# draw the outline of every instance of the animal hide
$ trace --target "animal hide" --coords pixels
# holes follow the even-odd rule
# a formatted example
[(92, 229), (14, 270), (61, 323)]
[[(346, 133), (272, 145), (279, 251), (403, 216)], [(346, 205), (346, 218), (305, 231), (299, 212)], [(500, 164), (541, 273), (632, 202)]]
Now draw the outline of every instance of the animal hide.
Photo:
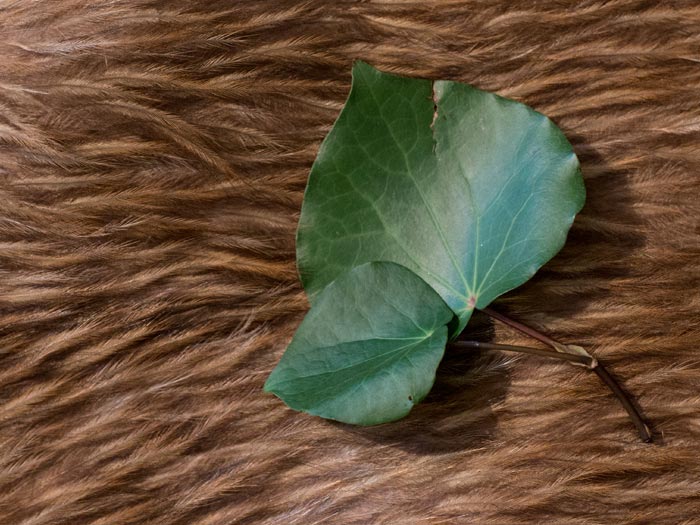
[[(170, 1), (2, 0), (0, 6), (0, 521), (3, 525), (436, 524), (685, 525), (700, 523), (700, 315), (700, 5), (697, 0), (535, 1)], [(655, 444), (641, 443), (623, 409), (593, 373), (557, 362), (497, 353), (447, 352), (431, 395), (402, 422), (361, 429), (293, 412), (260, 389), (308, 307), (296, 275), (294, 234), (308, 171), (348, 92), (353, 59), (404, 75), (464, 81), (528, 104), (551, 117), (570, 138), (582, 164), (589, 197), (562, 252), (525, 285), (501, 298), (493, 307), (593, 352), (637, 399), (654, 431)], [(469, 329), (482, 340), (525, 345), (529, 340), (478, 315)]]

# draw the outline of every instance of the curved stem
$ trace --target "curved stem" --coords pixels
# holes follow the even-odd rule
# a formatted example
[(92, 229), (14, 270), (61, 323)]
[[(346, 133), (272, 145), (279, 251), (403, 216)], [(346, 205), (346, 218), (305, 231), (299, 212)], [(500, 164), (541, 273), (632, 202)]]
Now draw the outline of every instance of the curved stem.
[(558, 342), (539, 331), (533, 328), (523, 324), (508, 317), (488, 307), (479, 310), (493, 318), (500, 321), (509, 326), (551, 347), (556, 349)]
[[(610, 389), (625, 409), (636, 428), (643, 442), (652, 442), (652, 435), (641, 414), (629, 395), (625, 392), (617, 381), (596, 358), (591, 359), (575, 354), (565, 354), (560, 352), (560, 348), (566, 348), (566, 346), (535, 329), (512, 319), (487, 307), (480, 310), (489, 316), (553, 348), (556, 354), (576, 356), (585, 358), (587, 362), (566, 359), (570, 361), (583, 363), (598, 376), (603, 383)], [(477, 348), (489, 349), (483, 342)], [(528, 350), (524, 353), (535, 353)], [(511, 346), (509, 345), (495, 345), (499, 346)]]

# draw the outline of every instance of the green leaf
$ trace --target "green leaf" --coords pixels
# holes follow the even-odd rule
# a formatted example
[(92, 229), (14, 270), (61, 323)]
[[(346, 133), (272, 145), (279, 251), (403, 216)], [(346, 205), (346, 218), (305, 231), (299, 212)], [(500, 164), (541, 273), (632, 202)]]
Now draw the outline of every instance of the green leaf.
[(435, 289), (460, 319), (453, 336), (464, 328), (474, 308), (483, 308), (500, 295), (524, 283), (561, 248), (575, 215), (583, 205), (585, 193), (577, 159), (564, 135), (548, 118), (524, 105), (458, 82), (404, 78), (380, 72), (363, 62), (354, 63), (352, 89), (342, 113), (322, 145), (311, 172), (303, 204), (297, 239), (297, 258), (302, 282), (313, 304), (327, 284), (354, 267), (370, 261), (392, 261), (409, 268)]
[(382, 423), (402, 417), (428, 393), (447, 342), (449, 322), (452, 337), (462, 331), (475, 308), (483, 308), (499, 295), (522, 284), (561, 248), (576, 213), (583, 207), (585, 192), (576, 156), (563, 134), (548, 118), (521, 104), (457, 82), (410, 79), (382, 73), (359, 61), (354, 65), (352, 89), (342, 113), (321, 147), (310, 176), (304, 200), (297, 238), (297, 256), (300, 276), (313, 305), (265, 386), (293, 408), (328, 418), (363, 425)]
[(443, 355), (447, 339), (447, 323), (455, 316), (436, 292), (410, 270), (396, 264), (376, 262), (362, 265), (342, 275), (320, 292), (285, 353), (265, 384), (265, 390), (274, 393), (292, 408), (339, 421), (362, 425), (378, 424), (404, 417), (416, 403), (423, 399), (433, 384), (437, 367)]

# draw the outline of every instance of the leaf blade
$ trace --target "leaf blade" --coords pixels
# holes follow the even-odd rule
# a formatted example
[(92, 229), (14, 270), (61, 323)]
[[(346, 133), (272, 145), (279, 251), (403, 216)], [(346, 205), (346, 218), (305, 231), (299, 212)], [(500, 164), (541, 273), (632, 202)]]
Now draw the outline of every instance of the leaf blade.
[[(451, 246), (465, 242), (460, 233), (463, 223), (457, 218), (465, 214), (439, 214), (430, 207), (413, 207), (413, 203), (434, 199), (436, 190), (443, 205), (452, 209), (464, 207), (465, 187), (452, 192), (447, 185), (434, 184), (420, 174), (437, 172), (436, 160), (432, 152), (434, 144), (430, 127), (433, 117), (432, 84), (426, 80), (409, 80), (382, 73), (359, 61), (353, 69), (353, 85), (347, 102), (333, 129), (322, 146), (312, 169), (304, 200), (297, 237), (297, 256), (302, 282), (311, 299), (338, 275), (355, 265), (374, 260), (387, 260), (409, 267), (441, 293), (448, 304), (457, 305), (465, 301), (465, 291), (453, 283), (467, 283)], [(428, 254), (413, 233), (423, 231), (426, 224), (432, 224), (436, 240)], [(336, 256), (328, 258), (323, 255), (330, 252)], [(434, 267), (440, 267), (441, 273), (434, 272)]]
[[(482, 309), (500, 295), (528, 280), (538, 269), (559, 251), (565, 242), (568, 231), (585, 199), (585, 192), (577, 158), (563, 133), (545, 116), (520, 103), (457, 82), (435, 81), (436, 100), (439, 108), (435, 129), (438, 139), (436, 154), (444, 161), (439, 163), (442, 169), (450, 169), (449, 162), (457, 160), (460, 169), (452, 169), (464, 176), (472, 194), (471, 212), (476, 219), (468, 235), (475, 240), (475, 246), (466, 263), (473, 274), (475, 306)], [(470, 125), (479, 127), (479, 133), (463, 133)], [(509, 219), (501, 225), (501, 218), (505, 216)], [(456, 138), (461, 139), (459, 144), (454, 144)], [(468, 167), (463, 160), (469, 159)]]
[(265, 390), (274, 393), (292, 408), (327, 418), (360, 425), (372, 425), (405, 417), (415, 403), (423, 399), (430, 389), (447, 340), (447, 324), (454, 315), (436, 293), (410, 270), (392, 263), (367, 263), (341, 276), (322, 292), (302, 323), (281, 360), (266, 382)]
[(302, 281), (312, 303), (316, 294), (338, 275), (359, 264), (373, 260), (393, 261), (410, 269), (432, 286), (459, 317), (458, 333), (466, 325), (475, 306), (481, 309), (501, 294), (525, 282), (562, 247), (575, 214), (582, 208), (585, 192), (575, 153), (562, 133), (549, 119), (524, 105), (458, 82), (409, 79), (383, 73), (360, 61), (353, 67), (353, 84), (346, 105), (322, 147), (310, 174), (297, 236), (297, 258)]

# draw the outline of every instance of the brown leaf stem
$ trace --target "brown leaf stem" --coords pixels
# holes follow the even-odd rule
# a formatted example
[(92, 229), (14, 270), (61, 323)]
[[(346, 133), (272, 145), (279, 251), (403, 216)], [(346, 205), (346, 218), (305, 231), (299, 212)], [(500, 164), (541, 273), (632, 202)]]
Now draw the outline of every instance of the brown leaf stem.
[(467, 347), (498, 350), (515, 351), (566, 360), (571, 362), (584, 364), (597, 375), (600, 379), (613, 393), (625, 409), (636, 428), (642, 441), (647, 442), (652, 442), (652, 435), (642, 415), (628, 393), (623, 389), (617, 381), (596, 358), (589, 358), (583, 355), (563, 353), (558, 350), (566, 346), (535, 329), (512, 319), (488, 307), (480, 310), (489, 316), (553, 348), (555, 352), (525, 347), (521, 347), (510, 345), (498, 345), (487, 343), (478, 343), (474, 346), (471, 341), (459, 341), (452, 344), (461, 347)]

